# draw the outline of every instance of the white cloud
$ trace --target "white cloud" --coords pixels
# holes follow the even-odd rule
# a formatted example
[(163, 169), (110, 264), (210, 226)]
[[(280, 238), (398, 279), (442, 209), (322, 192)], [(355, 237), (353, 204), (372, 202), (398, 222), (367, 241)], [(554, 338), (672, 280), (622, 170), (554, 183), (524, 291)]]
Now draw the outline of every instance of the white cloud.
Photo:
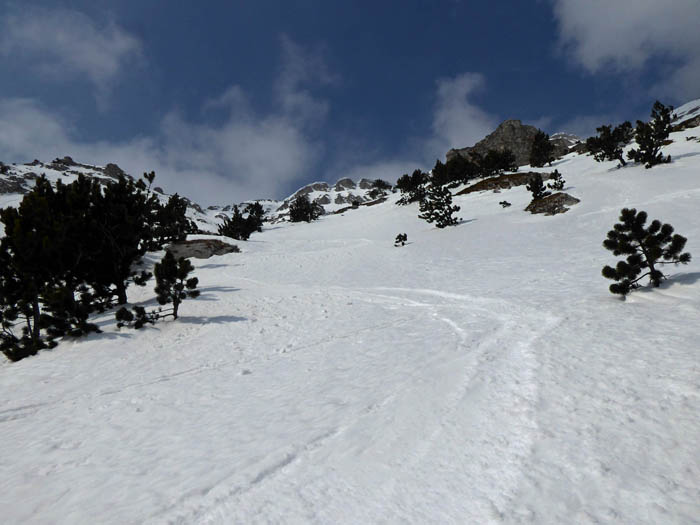
[(322, 50), (317, 49), (311, 50), (303, 48), (285, 35), (280, 37), (282, 52), (282, 68), (275, 87), (278, 100), (286, 115), (311, 125), (317, 124), (323, 121), (328, 113), (329, 107), (327, 102), (314, 97), (308, 88), (336, 83), (338, 79), (336, 75), (332, 73)]
[(95, 86), (98, 102), (105, 103), (113, 82), (124, 69), (142, 61), (141, 43), (138, 39), (114, 23), (100, 25), (82, 13), (72, 10), (31, 8), (11, 9), (4, 15), (0, 24), (0, 53), (6, 57), (13, 56), (45, 76), (63, 81), (75, 75), (83, 75)]
[(552, 0), (555, 17), (559, 25), (560, 45), (577, 62), (592, 74), (610, 67), (622, 72), (641, 69), (651, 57), (660, 57), (676, 67), (670, 76), (653, 88), (654, 94), (668, 96), (683, 100), (700, 97), (700, 5), (697, 0), (675, 0), (667, 2), (654, 0)]
[(37, 158), (46, 161), (68, 155), (81, 162), (103, 165), (109, 162), (117, 163), (130, 174), (138, 176), (145, 171), (156, 170), (158, 184), (170, 192), (177, 192), (201, 203), (227, 203), (252, 198), (279, 197), (289, 183), (303, 176), (306, 170), (317, 162), (319, 147), (308, 139), (295, 123), (283, 116), (271, 115), (258, 119), (229, 118), (219, 126), (198, 124), (186, 121), (178, 113), (171, 113), (162, 120), (158, 134), (153, 137), (143, 137), (119, 143), (101, 141), (89, 142), (75, 140), (61, 116), (46, 110), (34, 101), (23, 99), (0, 99), (0, 158), (6, 162), (31, 160)]
[(421, 167), (419, 163), (415, 161), (398, 159), (394, 160), (379, 161), (365, 164), (356, 165), (345, 170), (334, 172), (334, 176), (329, 178), (329, 181), (344, 178), (349, 178), (355, 181), (359, 181), (362, 178), (373, 180), (380, 179), (393, 183), (402, 175), (407, 173), (410, 174), (416, 169)]
[(484, 87), (485, 80), (482, 74), (467, 72), (452, 78), (439, 79), (436, 84), (436, 102), (433, 115), (432, 129), (433, 135), (426, 143), (427, 158), (438, 156), (442, 157), (451, 148), (459, 148), (472, 145), (494, 130), (498, 123), (496, 119), (469, 101), (469, 97)]
[(169, 192), (177, 192), (203, 204), (237, 202), (251, 198), (287, 197), (284, 193), (294, 181), (300, 180), (317, 165), (323, 146), (309, 136), (308, 127), (317, 125), (324, 116), (317, 110), (325, 105), (302, 87), (308, 79), (317, 78), (326, 79), (329, 74), (324, 62), (316, 58), (306, 59), (302, 49), (288, 40), (283, 42), (283, 68), (275, 90), (278, 95), (277, 107), (264, 114), (257, 114), (248, 102), (246, 94), (239, 86), (232, 86), (219, 96), (204, 103), (203, 112), (221, 111), (217, 124), (193, 122), (172, 111), (162, 119), (157, 133), (149, 137), (138, 137), (125, 142), (79, 141), (62, 116), (41, 106), (37, 101), (26, 99), (0, 99), (0, 160), (25, 162), (37, 158), (48, 162), (56, 157), (68, 155), (80, 162), (97, 164), (116, 163), (133, 176), (138, 176), (145, 171), (156, 170), (158, 184)]
[(603, 125), (618, 125), (623, 121), (617, 118), (613, 118), (609, 115), (597, 114), (599, 115), (584, 115), (575, 117), (563, 123), (557, 131), (560, 131), (573, 134), (585, 140), (587, 138), (596, 134), (596, 129)]

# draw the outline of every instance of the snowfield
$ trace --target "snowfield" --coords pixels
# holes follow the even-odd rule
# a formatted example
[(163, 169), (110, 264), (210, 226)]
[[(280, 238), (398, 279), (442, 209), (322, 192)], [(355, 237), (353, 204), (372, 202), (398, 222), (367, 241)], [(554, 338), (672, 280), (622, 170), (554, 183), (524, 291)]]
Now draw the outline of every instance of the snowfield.
[[(274, 224), (239, 245), (243, 252), (194, 262), (203, 296), (182, 303), (181, 318), (136, 331), (116, 329), (110, 315), (100, 320), (104, 333), (64, 343), (31, 359), (0, 366), (0, 502), (4, 523), (590, 523), (662, 524), (700, 523), (700, 143), (684, 137), (700, 135), (698, 128), (672, 134), (674, 143), (664, 149), (675, 161), (649, 170), (631, 165), (623, 169), (574, 154), (553, 164), (567, 180), (565, 191), (582, 200), (566, 214), (548, 217), (523, 212), (531, 197), (524, 187), (455, 197), (463, 223), (441, 231), (417, 218), (417, 205), (395, 206), (396, 194), (383, 204), (327, 216), (312, 224)], [(636, 290), (625, 302), (609, 293), (600, 268), (617, 260), (601, 244), (624, 206), (643, 209), (689, 239), (686, 249), (696, 257), (688, 266), (664, 267), (671, 277), (661, 288)], [(151, 287), (129, 290), (136, 304), (156, 305)], [(394, 236), (406, 232), (410, 244), (395, 249)], [(504, 198), (513, 204), (505, 210), (497, 204)]]

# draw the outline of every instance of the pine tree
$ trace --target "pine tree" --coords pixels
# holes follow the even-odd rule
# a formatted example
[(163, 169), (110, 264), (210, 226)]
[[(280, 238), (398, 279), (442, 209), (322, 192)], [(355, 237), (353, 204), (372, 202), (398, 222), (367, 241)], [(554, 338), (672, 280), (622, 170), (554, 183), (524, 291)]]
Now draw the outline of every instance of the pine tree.
[(470, 180), (478, 176), (480, 172), (480, 167), (475, 163), (466, 158), (461, 155), (455, 155), (445, 163), (448, 179), (452, 185), (457, 185), (460, 183), (466, 183)]
[(547, 188), (559, 191), (563, 190), (566, 182), (563, 178), (561, 174), (556, 169), (550, 176), (550, 182), (547, 183)]
[(652, 221), (648, 228), (644, 228), (647, 218), (647, 213), (643, 211), (638, 212), (634, 209), (623, 208), (619, 220), (608, 233), (602, 245), (616, 255), (627, 255), (626, 260), (618, 261), (616, 267), (606, 266), (602, 269), (602, 276), (617, 282), (609, 287), (611, 293), (625, 296), (633, 289), (639, 287), (638, 282), (648, 275), (653, 287), (658, 287), (665, 276), (657, 267), (663, 264), (686, 264), (692, 259), (689, 253), (681, 253), (687, 241), (685, 237), (674, 233), (674, 228), (669, 224), (663, 224), (658, 220)]
[(165, 205), (161, 205), (158, 201), (152, 201), (154, 220), (152, 235), (153, 239), (153, 243), (149, 246), (149, 250), (154, 250), (161, 249), (167, 244), (172, 242), (185, 240), (187, 235), (191, 228), (190, 222), (186, 216), (187, 204), (187, 200), (178, 196), (178, 194), (173, 194)]
[(632, 140), (634, 133), (630, 122), (627, 121), (613, 128), (609, 125), (604, 125), (597, 128), (598, 136), (594, 137), (589, 137), (586, 141), (586, 145), (590, 152), (594, 154), (594, 159), (599, 162), (607, 160), (618, 160), (622, 166), (626, 165), (623, 154), (623, 148)]
[(189, 260), (182, 258), (176, 261), (175, 257), (168, 251), (162, 259), (160, 263), (156, 263), (154, 270), (156, 282), (155, 291), (157, 295), (157, 300), (159, 304), (163, 305), (172, 303), (173, 307), (172, 312), (174, 319), (178, 319), (178, 309), (183, 300), (187, 298), (195, 298), (199, 296), (200, 292), (196, 289), (198, 282), (198, 277), (187, 277), (195, 269)]
[(303, 221), (310, 222), (317, 219), (323, 214), (323, 208), (318, 203), (310, 201), (308, 195), (304, 194), (302, 195), (298, 195), (291, 203), (289, 208), (290, 212), (290, 222), (299, 222)]
[(239, 240), (247, 240), (250, 234), (246, 226), (246, 222), (237, 205), (234, 205), (231, 217), (224, 217), (223, 223), (218, 226), (218, 234)]
[(127, 300), (126, 290), (130, 282), (143, 286), (149, 274), (136, 272), (134, 266), (146, 252), (152, 238), (153, 219), (154, 215), (153, 210), (157, 202), (155, 195), (148, 196), (133, 180), (121, 176), (118, 181), (107, 186), (99, 199), (95, 209), (93, 226), (95, 231), (91, 253), (96, 273), (96, 288), (104, 290), (105, 297), (117, 296), (117, 304), (125, 304)]
[(529, 184), (526, 185), (526, 189), (532, 193), (532, 199), (537, 200), (541, 199), (550, 194), (545, 188), (541, 174), (535, 174), (530, 180)]
[(394, 244), (395, 247), (404, 246), (407, 241), (407, 234), (403, 233), (401, 233), (397, 235), (395, 239)]
[(490, 176), (499, 175), (507, 171), (517, 171), (518, 169), (516, 158), (512, 151), (507, 148), (500, 150), (490, 150), (480, 159), (479, 163), (481, 174), (484, 176)]
[(438, 228), (443, 228), (447, 226), (458, 224), (458, 219), (452, 215), (460, 210), (459, 206), (452, 206), (452, 196), (449, 190), (442, 186), (433, 186), (431, 185), (427, 192), (426, 197), (420, 204), (420, 211), (419, 218), (423, 219), (430, 223), (435, 222)]
[(372, 183), (372, 188), (377, 189), (383, 191), (389, 191), (392, 189), (392, 185), (388, 182), (382, 179), (375, 179)]
[(430, 174), (430, 183), (435, 186), (441, 186), (447, 184), (451, 182), (446, 164), (442, 163), (438, 158)]
[(410, 176), (407, 174), (402, 175), (397, 181), (396, 186), (403, 196), (396, 203), (400, 205), (406, 205), (412, 202), (424, 200), (425, 194), (425, 186), (429, 180), (428, 174), (424, 173), (420, 169), (416, 169)]
[(638, 120), (635, 134), (635, 138), (638, 145), (638, 149), (631, 149), (628, 153), (628, 158), (634, 161), (643, 163), (647, 169), (662, 163), (667, 163), (671, 161), (671, 156), (665, 157), (660, 151), (670, 133), (672, 128), (671, 121), (676, 116), (672, 114), (673, 106), (666, 107), (657, 100), (652, 109), (650, 122), (646, 123)]
[(531, 166), (536, 167), (542, 167), (546, 164), (552, 165), (550, 164), (554, 159), (552, 155), (554, 150), (554, 146), (549, 139), (549, 135), (540, 130), (535, 135), (531, 149), (530, 157), (529, 161)]

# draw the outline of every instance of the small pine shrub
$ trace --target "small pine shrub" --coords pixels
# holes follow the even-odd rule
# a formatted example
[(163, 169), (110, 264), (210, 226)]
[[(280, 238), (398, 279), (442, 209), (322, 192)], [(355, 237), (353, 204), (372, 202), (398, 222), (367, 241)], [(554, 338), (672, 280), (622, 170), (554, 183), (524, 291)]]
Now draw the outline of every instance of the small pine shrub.
[(176, 261), (171, 252), (167, 252), (160, 263), (156, 263), (154, 270), (156, 281), (155, 291), (157, 296), (157, 300), (160, 305), (173, 304), (171, 315), (177, 320), (179, 306), (185, 298), (197, 298), (200, 293), (196, 288), (198, 283), (198, 277), (187, 277), (195, 269), (189, 260), (182, 258)]
[(121, 328), (125, 326), (136, 329), (140, 329), (147, 324), (155, 324), (160, 317), (160, 310), (157, 311), (147, 312), (145, 308), (141, 306), (134, 306), (131, 312), (124, 305), (116, 312), (115, 317), (117, 321), (117, 327)]
[(540, 130), (536, 133), (531, 149), (529, 161), (531, 166), (536, 167), (542, 167), (546, 164), (552, 165), (550, 164), (554, 159), (552, 155), (554, 148), (553, 144), (549, 141), (549, 135)]
[(479, 167), (481, 175), (485, 177), (499, 175), (507, 171), (513, 172), (518, 170), (516, 158), (512, 151), (508, 148), (501, 150), (489, 150), (483, 157), (479, 159)]
[(586, 141), (586, 145), (589, 151), (594, 154), (594, 159), (598, 162), (602, 162), (606, 160), (619, 160), (621, 167), (626, 165), (623, 154), (623, 148), (632, 140), (634, 133), (631, 123), (627, 121), (612, 129), (612, 125), (604, 125), (597, 128), (598, 136), (590, 137)]
[(426, 191), (425, 186), (429, 180), (428, 174), (424, 173), (420, 169), (416, 169), (410, 176), (407, 174), (402, 175), (397, 181), (396, 188), (401, 192), (402, 196), (396, 203), (400, 205), (406, 205), (412, 202), (421, 201), (424, 199)]
[(498, 203), (504, 208), (510, 207), (511, 205), (511, 203), (505, 200), (501, 201)]
[(687, 241), (685, 237), (674, 233), (674, 228), (669, 224), (663, 224), (658, 220), (652, 221), (648, 228), (644, 228), (647, 218), (647, 213), (643, 211), (638, 212), (634, 209), (623, 208), (619, 220), (608, 233), (602, 245), (616, 256), (627, 255), (626, 259), (618, 261), (616, 267), (606, 266), (602, 269), (602, 274), (605, 278), (617, 281), (609, 286), (610, 293), (626, 296), (631, 290), (639, 287), (639, 281), (648, 275), (653, 287), (658, 287), (665, 277), (657, 266), (665, 264), (686, 264), (692, 259), (689, 253), (681, 253)]
[(442, 228), (457, 224), (458, 218), (454, 217), (454, 213), (459, 211), (461, 207), (452, 205), (452, 196), (448, 188), (440, 186), (431, 186), (426, 195), (426, 197), (420, 204), (420, 211), (419, 218), (423, 219), (430, 223), (435, 222), (437, 227)]
[(310, 222), (317, 219), (323, 214), (323, 208), (318, 203), (310, 201), (308, 195), (298, 195), (292, 202), (289, 207), (290, 213), (290, 222), (301, 222), (303, 221)]
[(224, 217), (223, 223), (218, 226), (218, 234), (240, 240), (247, 240), (253, 232), (262, 231), (263, 216), (264, 212), (262, 207), (258, 202), (246, 205), (246, 218), (239, 210), (238, 206), (234, 206), (232, 216), (230, 217)]
[(399, 233), (396, 237), (394, 244), (395, 247), (404, 246), (407, 241), (407, 234), (403, 233)]
[(636, 162), (644, 163), (647, 169), (662, 163), (667, 163), (671, 161), (671, 157), (663, 155), (660, 150), (668, 138), (672, 128), (671, 121), (676, 116), (672, 114), (673, 106), (666, 107), (657, 100), (652, 109), (650, 122), (646, 123), (638, 120), (635, 134), (635, 138), (638, 145), (638, 149), (631, 149), (628, 153), (628, 158)]
[(550, 194), (545, 188), (541, 174), (536, 174), (531, 178), (529, 183), (526, 185), (526, 189), (532, 193), (532, 200), (537, 200), (541, 199)]
[(559, 170), (555, 170), (550, 177), (550, 181), (547, 185), (547, 188), (554, 190), (559, 191), (563, 190), (566, 182), (558, 171)]

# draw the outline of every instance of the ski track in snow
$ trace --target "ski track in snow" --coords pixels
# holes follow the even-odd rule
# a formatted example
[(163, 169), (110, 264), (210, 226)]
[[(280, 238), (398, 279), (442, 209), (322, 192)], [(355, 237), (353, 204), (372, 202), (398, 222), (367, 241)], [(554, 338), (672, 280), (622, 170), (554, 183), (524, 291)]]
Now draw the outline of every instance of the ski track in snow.
[[(530, 349), (532, 342), (556, 323), (556, 318), (549, 317), (538, 332), (533, 331), (514, 349), (505, 343), (504, 336), (523, 326), (531, 325), (535, 316), (542, 324), (542, 313), (535, 312), (523, 313), (519, 321), (513, 321), (512, 314), (505, 314), (514, 307), (501, 301), (478, 300), (472, 297), (433, 290), (400, 288), (378, 288), (366, 290), (335, 290), (337, 295), (359, 301), (382, 304), (395, 309), (418, 309), (422, 315), (437, 320), (455, 335), (455, 346), (449, 350), (455, 367), (469, 361), (468, 366), (458, 371), (460, 379), (450, 391), (443, 391), (433, 399), (442, 405), (434, 408), (435, 420), (430, 428), (426, 428), (411, 450), (392, 460), (390, 477), (378, 490), (383, 494), (381, 507), (373, 509), (368, 519), (379, 522), (396, 518), (400, 508), (406, 504), (403, 484), (420, 476), (416, 471), (434, 469), (435, 451), (441, 451), (445, 467), (453, 456), (469, 455), (453, 449), (472, 447), (474, 453), (507, 459), (513, 466), (511, 477), (504, 480), (501, 471), (489, 481), (503, 496), (514, 492), (518, 474), (518, 467), (530, 446), (527, 431), (534, 423), (530, 418), (536, 394), (533, 378), (535, 364)], [(314, 479), (297, 480), (326, 446), (354, 430), (362, 430), (368, 418), (386, 417), (385, 413), (393, 411), (392, 400), (400, 399), (400, 393), (395, 392), (338, 427), (313, 437), (306, 443), (292, 445), (265, 458), (240, 480), (240, 472), (234, 471), (204, 491), (179, 500), (166, 512), (152, 517), (153, 522), (186, 523), (217, 523), (238, 512), (241, 520), (264, 510), (249, 507), (251, 500), (255, 504), (269, 492), (284, 492), (284, 487), (292, 484), (304, 487), (314, 486)], [(498, 401), (501, 407), (510, 404), (517, 407), (512, 414), (526, 416), (507, 423), (518, 431), (510, 439), (499, 425), (482, 421), (483, 429), (469, 440), (459, 437), (464, 417), (457, 408), (469, 408), (472, 412), (475, 406), (464, 403), (470, 392), (489, 388), (501, 390), (506, 384), (501, 380), (505, 375), (512, 383), (510, 392), (495, 391), (481, 392), (479, 397), (486, 402)], [(475, 311), (496, 322), (495, 328), (472, 349), (468, 330), (461, 328), (457, 320), (467, 311)], [(487, 501), (480, 508), (468, 510), (475, 517), (496, 512), (505, 501)], [(407, 441), (415, 430), (412, 423), (403, 432), (396, 433), (395, 441)], [(323, 521), (308, 505), (308, 514), (297, 518)], [(325, 476), (336, 470), (336, 466), (323, 463), (322, 468)], [(368, 332), (396, 325), (392, 323), (368, 327)], [(291, 508), (279, 513), (279, 519), (290, 518)], [(484, 484), (486, 480), (481, 477), (472, 479), (472, 483)], [(432, 360), (441, 363), (446, 357), (441, 353)], [(315, 342), (302, 346), (308, 348), (322, 343)], [(292, 347), (285, 352), (299, 351), (300, 347)], [(494, 450), (486, 451), (485, 445), (492, 445)], [(302, 494), (294, 493), (294, 497), (304, 499)], [(326, 304), (331, 301), (327, 298), (319, 302)], [(347, 336), (341, 335), (332, 339), (337, 340)], [(503, 313), (493, 316), (500, 309)], [(531, 368), (523, 368), (527, 362)]]

